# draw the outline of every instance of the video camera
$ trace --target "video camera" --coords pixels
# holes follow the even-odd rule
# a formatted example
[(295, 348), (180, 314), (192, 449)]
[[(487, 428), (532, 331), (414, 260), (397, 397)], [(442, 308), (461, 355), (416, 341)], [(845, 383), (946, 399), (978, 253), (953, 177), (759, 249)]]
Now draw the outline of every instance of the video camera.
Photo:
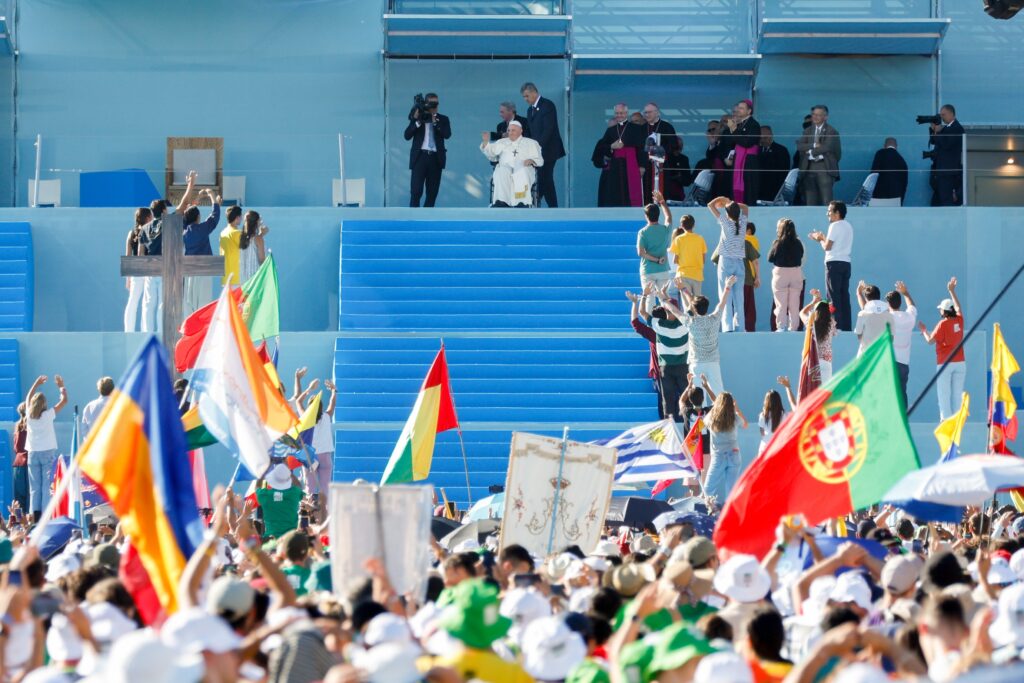
[(920, 115), (916, 117), (916, 123), (920, 125), (926, 124), (931, 125), (936, 125), (942, 123), (941, 117), (937, 114), (935, 115)]
[(417, 93), (414, 97), (414, 106), (413, 111), (410, 115), (410, 119), (430, 119), (436, 111), (436, 104), (427, 101), (424, 97), (422, 93)]

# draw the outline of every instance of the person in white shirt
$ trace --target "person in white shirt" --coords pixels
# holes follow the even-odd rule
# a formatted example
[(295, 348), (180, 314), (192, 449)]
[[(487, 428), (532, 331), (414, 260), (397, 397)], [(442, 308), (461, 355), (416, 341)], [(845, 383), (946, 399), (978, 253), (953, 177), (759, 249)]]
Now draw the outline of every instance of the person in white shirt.
[[(895, 290), (887, 293), (885, 297), (894, 321), (892, 329), (894, 354), (899, 374), (905, 409), (909, 407), (907, 392), (911, 346), (911, 341), (917, 320), (917, 310), (912, 298), (904, 282), (898, 280), (895, 284)], [(904, 299), (906, 303), (906, 310), (900, 310)]]
[(493, 173), (493, 200), (492, 207), (503, 207), (532, 206), (533, 201), (531, 189), (536, 181), (536, 168), (544, 165), (540, 146), (536, 141), (523, 136), (523, 128), (520, 122), (514, 119), (508, 123), (508, 137), (490, 142), (490, 132), (481, 132), (482, 142), (479, 148), (489, 160), (497, 163)]
[(828, 297), (834, 307), (837, 328), (842, 331), (850, 331), (852, 327), (852, 314), (850, 305), (849, 286), (851, 275), (851, 260), (853, 241), (853, 227), (846, 219), (847, 208), (844, 202), (837, 200), (829, 202), (827, 213), (830, 222), (827, 234), (818, 231), (810, 232), (809, 238), (820, 243), (825, 253), (826, 277), (826, 286)]
[(880, 289), (876, 286), (860, 281), (857, 288), (858, 301), (861, 308), (854, 331), (859, 341), (858, 356), (885, 331), (886, 326), (894, 327), (894, 318), (888, 305), (880, 300), (881, 296)]
[(97, 389), (99, 393), (99, 397), (88, 403), (85, 407), (82, 413), (82, 429), (81, 436), (82, 442), (86, 438), (99, 417), (108, 401), (111, 394), (115, 387), (113, 378), (106, 376), (97, 381)]
[(59, 400), (52, 408), (48, 407), (46, 395), (37, 390), (49, 379), (44, 375), (40, 375), (32, 384), (25, 399), (28, 414), (26, 422), (27, 428), (26, 448), (29, 473), (30, 507), (34, 520), (38, 521), (49, 503), (50, 495), (49, 479), (58, 454), (58, 448), (54, 425), (55, 416), (67, 403), (67, 393), (61, 375), (55, 375), (54, 379), (59, 391)]

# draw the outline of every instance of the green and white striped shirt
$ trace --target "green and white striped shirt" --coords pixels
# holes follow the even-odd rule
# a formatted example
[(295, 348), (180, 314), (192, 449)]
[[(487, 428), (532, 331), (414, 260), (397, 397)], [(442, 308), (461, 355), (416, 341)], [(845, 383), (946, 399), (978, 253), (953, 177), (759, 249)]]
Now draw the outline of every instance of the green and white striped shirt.
[(688, 361), (689, 324), (685, 321), (653, 318), (651, 327), (655, 330), (657, 354), (661, 368), (671, 365), (685, 365)]

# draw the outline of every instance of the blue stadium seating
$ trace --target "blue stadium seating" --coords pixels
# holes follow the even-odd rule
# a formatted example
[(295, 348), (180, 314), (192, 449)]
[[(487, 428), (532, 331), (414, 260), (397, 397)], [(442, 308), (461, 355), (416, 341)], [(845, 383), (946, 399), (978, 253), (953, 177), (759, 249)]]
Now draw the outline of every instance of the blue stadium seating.
[(0, 331), (15, 332), (32, 330), (33, 322), (34, 266), (31, 227), (28, 222), (0, 222)]
[(22, 397), (20, 385), (20, 361), (18, 340), (9, 338), (0, 338), (0, 422), (13, 422), (17, 420), (17, 406)]
[[(644, 372), (649, 359), (647, 345), (629, 330), (623, 289), (637, 286), (634, 221), (505, 222), (499, 221), (346, 221), (343, 226), (339, 325), (342, 330), (336, 343), (334, 377), (343, 388), (334, 417), (338, 427), (335, 478), (379, 480), (430, 363), (444, 339), (456, 404), (462, 426), (474, 500), (486, 494), (488, 485), (504, 483), (512, 429), (557, 435), (569, 424), (571, 439), (589, 440), (612, 435), (632, 425), (657, 419), (656, 397)], [(439, 435), (430, 480), (461, 504), (467, 500), (464, 468), (457, 433)]]

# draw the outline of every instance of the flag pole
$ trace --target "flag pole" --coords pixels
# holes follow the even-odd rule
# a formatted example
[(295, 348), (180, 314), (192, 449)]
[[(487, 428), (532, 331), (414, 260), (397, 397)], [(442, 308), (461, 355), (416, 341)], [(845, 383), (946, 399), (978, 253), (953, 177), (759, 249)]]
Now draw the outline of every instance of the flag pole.
[(1024, 271), (1024, 262), (1016, 271), (977, 319), (958, 345), (954, 348), (945, 361), (930, 379), (917, 398), (907, 411), (908, 417), (912, 414), (937, 381), (939, 377), (949, 364), (951, 360), (964, 346), (995, 306)]
[[(467, 512), (473, 505), (471, 490), (470, 478), (468, 466), (468, 461), (461, 426), (461, 421), (458, 421), (456, 429), (463, 461), (467, 490)], [(449, 390), (449, 394), (455, 414), (458, 415), (457, 407), (455, 403), (454, 392), (451, 391), (450, 382), (450, 368), (448, 372)], [(445, 348), (443, 336), (440, 340), (442, 352)]]
[(553, 502), (551, 526), (549, 537), (547, 553), (551, 554), (553, 545), (558, 516), (557, 516), (562, 486), (562, 477), (568, 441), (569, 429), (567, 424), (563, 429), (563, 433), (559, 463), (558, 475), (555, 486), (555, 490)]

